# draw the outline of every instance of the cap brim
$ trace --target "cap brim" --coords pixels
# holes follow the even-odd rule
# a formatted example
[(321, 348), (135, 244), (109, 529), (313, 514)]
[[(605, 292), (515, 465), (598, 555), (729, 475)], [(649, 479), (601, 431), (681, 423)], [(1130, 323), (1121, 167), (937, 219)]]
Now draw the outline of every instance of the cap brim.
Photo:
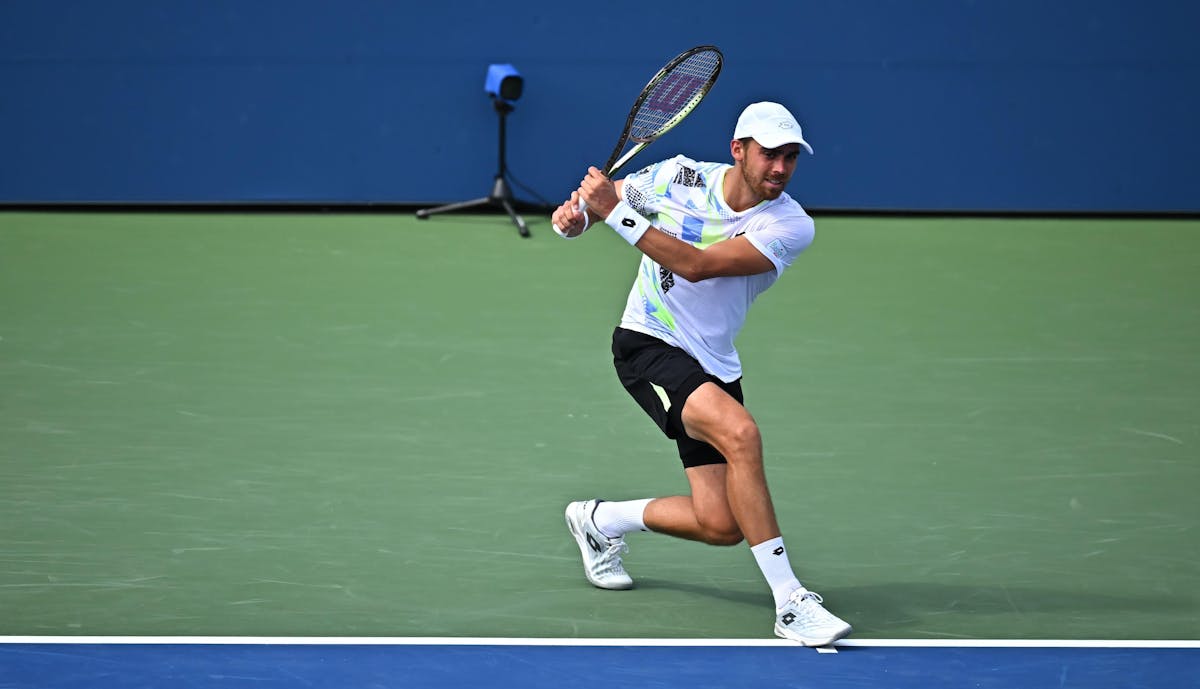
[(777, 137), (764, 137), (761, 139), (757, 137), (753, 137), (763, 148), (770, 149), (778, 148), (791, 143), (799, 144), (803, 148), (811, 155), (813, 150), (810, 144), (801, 138), (794, 136), (785, 135)]

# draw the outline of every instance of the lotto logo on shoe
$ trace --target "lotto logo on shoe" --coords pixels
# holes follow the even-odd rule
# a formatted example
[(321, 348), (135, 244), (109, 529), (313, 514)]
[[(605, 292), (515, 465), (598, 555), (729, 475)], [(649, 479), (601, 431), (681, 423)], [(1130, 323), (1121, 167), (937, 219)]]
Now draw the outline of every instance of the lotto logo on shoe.
[(776, 548), (776, 549), (772, 551), (774, 555), (779, 556), (783, 555), (785, 551), (785, 549), (781, 546)]
[(602, 553), (603, 549), (599, 542), (594, 538), (592, 534), (588, 533), (586, 536), (587, 543), (592, 550), (598, 553)]
[(796, 617), (794, 613), (788, 612), (779, 619), (785, 625), (789, 625), (795, 621)]

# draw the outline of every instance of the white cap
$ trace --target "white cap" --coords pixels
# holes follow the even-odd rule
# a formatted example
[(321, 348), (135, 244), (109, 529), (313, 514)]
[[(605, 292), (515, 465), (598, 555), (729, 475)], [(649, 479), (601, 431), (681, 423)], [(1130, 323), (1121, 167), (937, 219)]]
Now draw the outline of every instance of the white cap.
[(789, 143), (798, 143), (812, 155), (813, 150), (810, 144), (803, 139), (800, 125), (788, 110), (780, 104), (771, 102), (758, 102), (747, 106), (738, 119), (733, 138), (738, 139), (749, 137), (758, 142), (763, 148), (774, 149)]

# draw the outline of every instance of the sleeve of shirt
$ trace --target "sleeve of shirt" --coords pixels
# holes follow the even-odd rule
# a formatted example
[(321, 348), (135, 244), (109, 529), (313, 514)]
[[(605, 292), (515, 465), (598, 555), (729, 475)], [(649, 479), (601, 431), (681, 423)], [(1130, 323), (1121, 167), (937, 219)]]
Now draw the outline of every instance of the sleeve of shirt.
[(811, 245), (815, 235), (815, 225), (811, 217), (799, 215), (778, 219), (759, 231), (746, 234), (747, 239), (774, 264), (777, 272), (781, 274), (801, 253)]
[(676, 159), (671, 159), (650, 165), (624, 178), (622, 194), (628, 204), (644, 216), (654, 216), (660, 209), (660, 205), (668, 184), (675, 174)]

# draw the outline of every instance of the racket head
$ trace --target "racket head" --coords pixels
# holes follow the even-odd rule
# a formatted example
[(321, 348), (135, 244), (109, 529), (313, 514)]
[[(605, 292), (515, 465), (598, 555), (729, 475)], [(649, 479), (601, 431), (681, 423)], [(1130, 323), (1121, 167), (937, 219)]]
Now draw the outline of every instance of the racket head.
[(654, 75), (642, 90), (628, 115), (624, 134), (605, 167), (607, 176), (611, 176), (631, 155), (621, 158), (621, 153), (628, 140), (640, 145), (637, 150), (652, 142), (677, 125), (696, 108), (716, 82), (723, 65), (723, 54), (716, 46), (705, 45), (692, 48), (673, 58)]

